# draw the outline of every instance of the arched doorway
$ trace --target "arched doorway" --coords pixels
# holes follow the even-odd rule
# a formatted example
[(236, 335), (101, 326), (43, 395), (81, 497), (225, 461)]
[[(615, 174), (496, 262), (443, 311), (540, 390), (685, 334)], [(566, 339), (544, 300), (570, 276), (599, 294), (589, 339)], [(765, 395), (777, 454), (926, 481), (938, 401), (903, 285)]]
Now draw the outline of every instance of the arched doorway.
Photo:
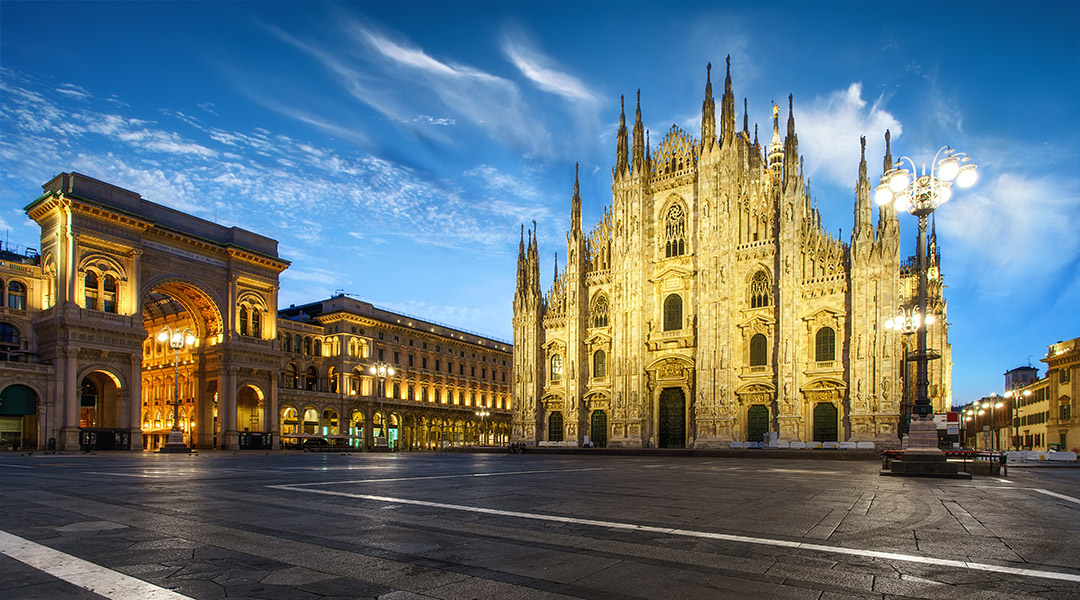
[(21, 384), (15, 384), (4, 388), (0, 395), (0, 449), (34, 449), (38, 447), (38, 420), (37, 416), (38, 396), (32, 388)]
[(300, 428), (299, 415), (297, 409), (292, 406), (285, 406), (281, 411), (281, 422), (280, 427), (282, 448), (300, 448)]
[(591, 416), (590, 431), (590, 440), (595, 447), (606, 447), (607, 435), (607, 418), (605, 410), (594, 410)]
[(834, 404), (826, 402), (822, 402), (815, 405), (813, 413), (813, 438), (815, 442), (833, 442), (838, 441), (838, 412)]
[(756, 404), (749, 407), (747, 411), (747, 434), (746, 441), (751, 442), (762, 442), (765, 434), (769, 433), (770, 417), (769, 410), (767, 406), (760, 404)]
[[(206, 340), (216, 339), (224, 333), (220, 308), (208, 293), (190, 281), (166, 278), (151, 283), (142, 297), (142, 320), (147, 336), (143, 342), (142, 371), (144, 386), (148, 381), (153, 388), (142, 390), (147, 403), (143, 410), (152, 414), (159, 410), (169, 419), (173, 413), (172, 402), (176, 396), (180, 403), (180, 413), (188, 416), (189, 429), (185, 433), (190, 447), (210, 448), (217, 445), (222, 428), (245, 432), (260, 431), (267, 417), (258, 410), (258, 425), (252, 426), (250, 408), (241, 409), (238, 402), (235, 413), (227, 403), (218, 412), (215, 402), (219, 393), (223, 396), (229, 392), (218, 379), (218, 373), (205, 373), (205, 361), (200, 359)], [(144, 447), (155, 448), (163, 444), (168, 432), (154, 427), (143, 429), (142, 434), (152, 439), (144, 441)], [(158, 338), (165, 331), (175, 333), (189, 333), (178, 352), (168, 341)], [(262, 393), (246, 387), (238, 391), (242, 394)], [(218, 419), (231, 422), (235, 417), (236, 423), (220, 423)]]
[(684, 448), (686, 444), (685, 415), (685, 395), (682, 388), (664, 388), (661, 392), (658, 405), (658, 430), (657, 445), (661, 448)]
[(557, 442), (563, 441), (563, 430), (564, 432), (563, 416), (560, 411), (554, 411), (549, 415), (548, 424), (548, 441)]
[[(80, 449), (85, 450), (125, 450), (130, 448), (130, 429), (122, 428), (121, 403), (121, 385), (119, 379), (113, 374), (106, 371), (91, 371), (81, 379), (79, 391), (79, 409)], [(173, 417), (170, 411), (167, 416)], [(173, 423), (169, 421), (170, 428)]]

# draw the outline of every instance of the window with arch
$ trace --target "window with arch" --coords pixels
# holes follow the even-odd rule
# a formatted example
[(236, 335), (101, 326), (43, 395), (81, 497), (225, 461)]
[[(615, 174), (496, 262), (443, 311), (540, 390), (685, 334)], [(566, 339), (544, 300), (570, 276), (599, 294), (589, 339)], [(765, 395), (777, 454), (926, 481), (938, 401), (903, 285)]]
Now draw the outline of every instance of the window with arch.
[(12, 309), (19, 310), (26, 310), (26, 305), (27, 289), (25, 285), (18, 281), (10, 281), (7, 286), (7, 306)]
[(664, 300), (663, 331), (670, 331), (679, 330), (683, 328), (683, 302), (681, 297), (677, 294), (671, 294)]
[(606, 377), (606, 354), (604, 350), (597, 350), (593, 356), (593, 378), (602, 378)]
[(305, 385), (305, 389), (309, 391), (317, 391), (318, 387), (318, 380), (319, 374), (317, 369), (313, 365), (306, 370)]
[(338, 379), (338, 373), (334, 366), (330, 366), (327, 373), (329, 390), (332, 393), (337, 393), (339, 388)]
[(750, 341), (750, 366), (765, 366), (767, 363), (767, 339), (765, 335), (759, 333), (754, 335)]
[(309, 337), (305, 337), (303, 340), (303, 353), (307, 355), (312, 355), (312, 339)]
[(322, 356), (322, 342), (318, 339), (313, 340), (313, 354), (316, 356)]
[(285, 333), (282, 338), (282, 350), (286, 352), (292, 352), (292, 343), (293, 337), (290, 333)]
[(261, 312), (257, 307), (252, 307), (250, 317), (250, 335), (257, 338), (261, 338), (262, 336)]
[(815, 347), (815, 355), (816, 361), (831, 361), (835, 360), (835, 331), (829, 327), (821, 327), (816, 334)]
[(285, 379), (284, 384), (287, 389), (299, 389), (299, 371), (297, 366), (293, 363), (289, 363), (286, 368)]
[(562, 360), (560, 355), (554, 353), (550, 360), (550, 378), (553, 383), (561, 381), (562, 375)]
[(606, 327), (608, 323), (609, 304), (605, 295), (600, 294), (594, 302), (593, 307), (591, 311), (592, 315), (592, 323), (593, 327)]
[(248, 317), (248, 311), (247, 307), (241, 306), (239, 309), (239, 331), (240, 335), (245, 336), (249, 336)]
[(686, 221), (685, 212), (680, 203), (674, 203), (667, 210), (664, 221), (665, 245), (666, 257), (671, 257), (680, 256), (686, 253)]
[(751, 281), (750, 288), (750, 302), (751, 308), (766, 307), (772, 305), (771, 290), (771, 281), (766, 271), (763, 268), (755, 273)]
[(293, 341), (292, 352), (298, 354), (300, 354), (302, 350), (303, 341), (302, 337), (298, 334), (293, 337)]
[(87, 271), (84, 277), (84, 308), (90, 310), (98, 310), (98, 278), (96, 273), (92, 271)]
[(102, 311), (110, 313), (117, 313), (117, 286), (115, 278), (111, 275), (106, 274), (102, 279)]
[(14, 359), (11, 353), (19, 349), (20, 340), (19, 331), (15, 326), (9, 323), (0, 323), (0, 359), (5, 361)]

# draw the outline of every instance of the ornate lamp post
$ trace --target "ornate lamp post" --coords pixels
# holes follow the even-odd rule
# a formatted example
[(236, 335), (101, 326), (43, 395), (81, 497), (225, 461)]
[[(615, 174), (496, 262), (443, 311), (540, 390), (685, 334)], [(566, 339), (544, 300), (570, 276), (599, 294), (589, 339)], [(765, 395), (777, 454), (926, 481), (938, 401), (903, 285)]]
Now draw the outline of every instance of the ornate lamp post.
[(174, 393), (172, 405), (173, 409), (173, 424), (166, 443), (158, 452), (173, 453), (188, 453), (191, 451), (184, 442), (182, 429), (179, 420), (179, 409), (181, 402), (179, 388), (178, 370), (179, 354), (185, 347), (194, 346), (196, 338), (191, 329), (176, 330), (164, 325), (156, 338), (163, 343), (167, 342), (174, 352)]
[[(391, 364), (383, 362), (376, 362), (370, 367), (369, 372), (375, 377), (375, 393), (379, 403), (379, 411), (382, 418), (382, 429), (383, 437), (388, 438), (389, 422), (389, 417), (384, 412), (385, 386), (385, 380), (395, 374), (395, 370)], [(387, 447), (389, 447), (389, 440), (387, 440)]]
[(1015, 451), (1020, 451), (1020, 443), (1019, 428), (1020, 422), (1019, 409), (1022, 399), (1031, 396), (1032, 392), (1029, 390), (1023, 389), (1018, 385), (1012, 390), (1006, 391), (1005, 397), (1010, 399), (1010, 403), (1012, 407), (1011, 411), (1014, 425), (1014, 442), (1013, 447)]
[(483, 437), (485, 421), (486, 417), (492, 414), (488, 411), (484, 410), (474, 411), (476, 415), (481, 418), (480, 437), (480, 441), (483, 445)]
[[(923, 462), (921, 466), (903, 466), (899, 472), (895, 466), (893, 472), (915, 474), (913, 470), (935, 469), (944, 467), (931, 467), (930, 463), (944, 464), (944, 458), (937, 446), (937, 428), (932, 419), (933, 409), (928, 393), (928, 362), (926, 309), (928, 305), (927, 290), (926, 231), (928, 218), (940, 205), (951, 197), (953, 181), (960, 187), (970, 187), (977, 179), (976, 166), (969, 163), (970, 157), (945, 145), (936, 153), (928, 173), (924, 163), (921, 174), (910, 157), (902, 157), (882, 178), (881, 183), (875, 190), (875, 202), (879, 205), (893, 204), (898, 212), (904, 210), (917, 217), (919, 225), (917, 256), (919, 277), (918, 298), (917, 350), (915, 358), (917, 364), (916, 385), (917, 392), (913, 410), (915, 417), (909, 429), (909, 445), (904, 455), (911, 453), (912, 462)], [(904, 168), (905, 160), (911, 169)]]
[[(921, 320), (921, 313), (918, 306), (914, 306), (906, 311), (903, 306), (899, 306), (897, 317), (887, 320), (884, 324), (886, 329), (894, 330), (904, 334), (907, 339), (918, 330)], [(912, 408), (910, 400), (909, 379), (909, 373), (908, 364), (910, 360), (909, 344), (906, 344), (904, 357), (903, 390), (904, 395), (901, 405), (901, 415), (899, 431), (901, 438), (908, 433), (912, 412)], [(929, 313), (926, 317), (928, 325), (934, 323), (935, 316)]]

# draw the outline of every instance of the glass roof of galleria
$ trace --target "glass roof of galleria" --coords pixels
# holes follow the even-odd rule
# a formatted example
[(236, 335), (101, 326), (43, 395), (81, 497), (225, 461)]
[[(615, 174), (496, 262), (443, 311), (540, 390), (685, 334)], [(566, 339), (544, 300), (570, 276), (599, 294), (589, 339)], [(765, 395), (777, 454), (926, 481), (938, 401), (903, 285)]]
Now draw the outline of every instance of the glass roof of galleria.
[(169, 295), (159, 291), (154, 291), (149, 293), (147, 298), (143, 305), (144, 318), (152, 320), (179, 314), (186, 312), (186, 308)]

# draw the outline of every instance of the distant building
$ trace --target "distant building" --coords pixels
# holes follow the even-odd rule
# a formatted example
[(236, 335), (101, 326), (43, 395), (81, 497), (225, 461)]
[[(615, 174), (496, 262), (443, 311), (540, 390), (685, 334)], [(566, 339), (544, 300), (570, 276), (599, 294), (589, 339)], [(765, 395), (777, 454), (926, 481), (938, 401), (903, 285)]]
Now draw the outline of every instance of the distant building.
[[(710, 77), (705, 84), (700, 141), (674, 125), (655, 147), (647, 143), (639, 98), (631, 138), (622, 113), (617, 134), (611, 206), (591, 232), (583, 229), (580, 193), (575, 179), (564, 265), (543, 294), (538, 240), (521, 235), (514, 306), (514, 439), (528, 442), (559, 441), (629, 447), (726, 447), (733, 441), (760, 441), (769, 434), (788, 441), (868, 441), (896, 445), (904, 407), (905, 360), (915, 341), (884, 327), (899, 311), (916, 305), (918, 272), (913, 258), (901, 260), (899, 224), (895, 208), (881, 207), (875, 221), (870, 199), (872, 185), (864, 155), (860, 163), (853, 204), (854, 227), (849, 243), (826, 231), (804, 180), (790, 98), (786, 135), (781, 139), (778, 108), (774, 107), (772, 142), (762, 147), (744, 115), (742, 131), (736, 131), (735, 99), (728, 74), (717, 125)], [(928, 245), (929, 313), (937, 318), (927, 333), (930, 350), (929, 395), (936, 413), (951, 405), (951, 356), (937, 238), (931, 234)], [(886, 134), (885, 170), (894, 165)], [(913, 380), (906, 388), (909, 400), (916, 394)]]
[(1021, 366), (1010, 370), (1004, 373), (1005, 381), (1005, 389), (1010, 390), (1027, 385), (1034, 381), (1038, 381), (1038, 369), (1029, 365), (1027, 366)]
[[(279, 276), (290, 264), (277, 255), (277, 241), (236, 227), (224, 227), (143, 199), (138, 194), (76, 173), (62, 173), (43, 186), (45, 194), (26, 207), (27, 215), (41, 226), (40, 253), (0, 251), (0, 439), (9, 447), (75, 449), (152, 449), (160, 446), (173, 426), (174, 400), (179, 403), (179, 425), (188, 444), (197, 448), (251, 448), (301, 444), (306, 441), (370, 447), (379, 442), (402, 449), (423, 449), (482, 441), (500, 443), (508, 440), (511, 344), (388, 311), (341, 296), (277, 312)], [(195, 341), (177, 354), (156, 336), (165, 328), (191, 332)], [(370, 369), (377, 360), (391, 364), (395, 370), (378, 393)]]
[(1048, 418), (1046, 424), (1048, 445), (1057, 449), (1080, 451), (1080, 407), (1077, 402), (1080, 397), (1080, 337), (1056, 343), (1049, 346), (1047, 354), (1042, 360), (1047, 366), (1046, 378), (1047, 382)]

